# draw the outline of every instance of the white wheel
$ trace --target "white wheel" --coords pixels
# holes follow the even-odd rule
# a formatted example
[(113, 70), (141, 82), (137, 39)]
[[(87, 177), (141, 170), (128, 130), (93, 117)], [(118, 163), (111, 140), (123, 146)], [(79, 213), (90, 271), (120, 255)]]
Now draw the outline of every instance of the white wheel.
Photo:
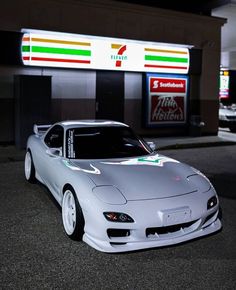
[(74, 190), (72, 188), (68, 188), (64, 193), (62, 204), (62, 219), (64, 228), (67, 235), (71, 238), (76, 240), (81, 239), (81, 238), (83, 234), (84, 224), (84, 220), (83, 216), (82, 211), (77, 200)]
[(25, 157), (25, 161), (24, 165), (25, 173), (26, 180), (32, 183), (33, 182), (35, 182), (35, 169), (30, 151), (27, 151)]
[(62, 216), (64, 228), (67, 234), (69, 235), (73, 234), (75, 228), (76, 222), (76, 208), (74, 196), (70, 190), (66, 190), (64, 194), (62, 208)]

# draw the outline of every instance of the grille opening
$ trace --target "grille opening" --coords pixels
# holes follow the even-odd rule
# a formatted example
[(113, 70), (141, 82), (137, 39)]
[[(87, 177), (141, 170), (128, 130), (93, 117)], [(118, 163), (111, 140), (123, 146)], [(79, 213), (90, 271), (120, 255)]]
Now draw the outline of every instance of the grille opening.
[(108, 229), (107, 232), (107, 234), (109, 238), (118, 237), (125, 237), (130, 236), (130, 230), (126, 229)]
[(205, 223), (209, 220), (215, 215), (216, 211), (215, 211), (209, 215), (205, 218), (205, 222), (203, 223)]
[(125, 245), (128, 243), (118, 242), (110, 242), (110, 245), (113, 246), (120, 246)]
[(226, 115), (227, 119), (232, 120), (236, 120), (236, 116)]
[(196, 221), (190, 221), (192, 222), (185, 223), (174, 225), (163, 227), (147, 228), (146, 231), (146, 236), (153, 235), (157, 234), (160, 235), (168, 234), (176, 232), (182, 229), (185, 229), (193, 225)]

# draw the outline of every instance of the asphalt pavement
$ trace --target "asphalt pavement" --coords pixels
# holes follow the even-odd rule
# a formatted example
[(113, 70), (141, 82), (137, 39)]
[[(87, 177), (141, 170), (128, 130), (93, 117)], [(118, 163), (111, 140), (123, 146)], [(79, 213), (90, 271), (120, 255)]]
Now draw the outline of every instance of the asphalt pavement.
[(154, 138), (156, 137), (145, 138), (146, 141), (151, 141), (155, 143), (157, 149), (160, 150), (176, 149), (191, 148), (205, 147), (220, 146), (232, 145), (236, 144), (236, 134), (232, 133), (227, 129), (221, 129), (219, 130), (218, 135), (210, 136), (186, 136), (162, 137)]
[(65, 234), (62, 225), (60, 209), (45, 187), (39, 184), (30, 184), (25, 181), (24, 174), (23, 151), (14, 156), (8, 155), (10, 159), (1, 161), (0, 172), (0, 289), (25, 290), (61, 289), (98, 290), (109, 289), (119, 290), (123, 289), (132, 290), (183, 290), (187, 289), (200, 290), (236, 290), (236, 189), (236, 171), (235, 167), (236, 159), (236, 146), (210, 146), (202, 148), (191, 148), (179, 150), (173, 149), (163, 152), (168, 156), (189, 164), (199, 169), (207, 175), (215, 186), (219, 196), (223, 214), (223, 230), (211, 236), (179, 245), (121, 254), (107, 254), (99, 252), (82, 242), (71, 241)]
[[(109, 255), (95, 251), (84, 243), (77, 243), (72, 241), (65, 236), (61, 222), (61, 211), (45, 187), (39, 184), (33, 185), (26, 183), (24, 179), (23, 163), (25, 150), (20, 150), (13, 146), (0, 146), (0, 273), (0, 289), (82, 289), (126, 289), (130, 290), (137, 289), (207, 289), (232, 290), (236, 289), (236, 266), (235, 237), (236, 207), (235, 200), (236, 174), (232, 164), (229, 170), (225, 168), (224, 159), (228, 165), (234, 163), (236, 146), (227, 146), (236, 144), (236, 134), (232, 134), (227, 130), (220, 130), (218, 136), (172, 137), (145, 138), (145, 140), (155, 142), (157, 150), (164, 151), (166, 155), (191, 164), (206, 173), (221, 194), (220, 201), (225, 213), (225, 223), (223, 232), (208, 238), (177, 246), (116, 255)], [(219, 145), (228, 153), (220, 162), (218, 159), (221, 151)]]

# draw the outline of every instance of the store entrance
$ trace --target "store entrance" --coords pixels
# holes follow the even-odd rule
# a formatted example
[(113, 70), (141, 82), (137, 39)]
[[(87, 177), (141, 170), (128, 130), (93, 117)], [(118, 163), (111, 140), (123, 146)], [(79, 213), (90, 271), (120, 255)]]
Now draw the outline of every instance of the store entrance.
[(96, 76), (96, 119), (108, 119), (123, 122), (124, 120), (124, 72), (106, 71), (97, 71)]
[(33, 133), (33, 125), (36, 124), (40, 125), (43, 124), (51, 124), (51, 76), (27, 75), (15, 75), (14, 80), (15, 111), (15, 144), (17, 148), (25, 148), (28, 136)]

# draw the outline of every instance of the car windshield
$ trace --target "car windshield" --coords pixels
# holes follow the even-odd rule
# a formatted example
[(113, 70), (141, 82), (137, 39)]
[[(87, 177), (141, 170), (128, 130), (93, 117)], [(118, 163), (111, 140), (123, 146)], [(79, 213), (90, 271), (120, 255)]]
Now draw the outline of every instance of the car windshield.
[(115, 158), (130, 157), (146, 155), (152, 152), (151, 151), (150, 148), (146, 145), (144, 141), (137, 137), (129, 127), (123, 127), (116, 126), (112, 127), (92, 127), (76, 128), (68, 129), (66, 133), (66, 157), (72, 159), (98, 159)]

